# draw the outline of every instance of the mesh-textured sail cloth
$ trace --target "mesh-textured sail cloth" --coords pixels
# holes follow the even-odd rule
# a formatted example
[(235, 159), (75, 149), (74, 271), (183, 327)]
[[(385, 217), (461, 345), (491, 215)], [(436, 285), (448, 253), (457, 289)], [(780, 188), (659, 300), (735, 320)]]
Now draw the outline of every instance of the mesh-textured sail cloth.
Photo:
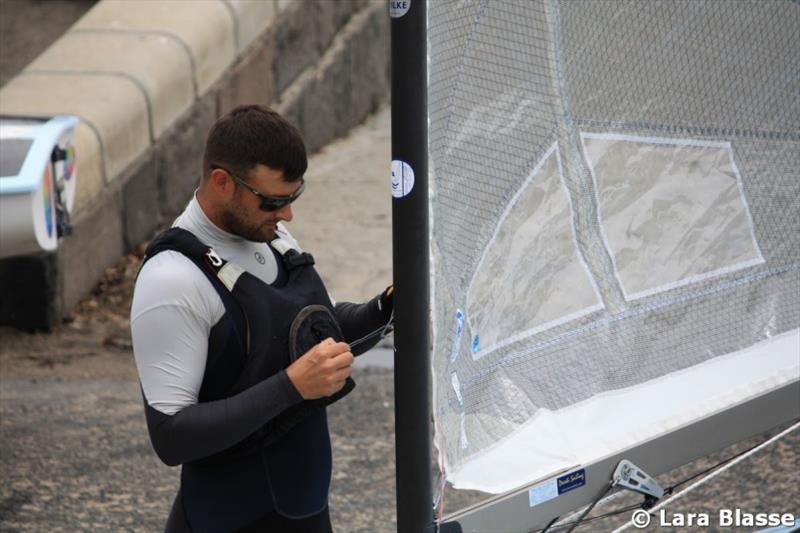
[[(623, 392), (640, 391), (667, 378), (683, 375), (800, 328), (800, 4), (788, 0), (692, 1), (603, 1), (439, 0), (428, 2), (430, 162), (434, 403), (437, 441), (452, 481), (462, 467), (538, 422), (559, 426), (551, 414), (563, 414)], [(669, 413), (629, 430), (629, 435), (609, 446), (626, 446), (796, 378), (800, 357), (794, 358), (763, 349), (763, 375), (733, 377), (716, 375), (717, 390), (697, 395), (697, 411)], [(553, 440), (554, 450), (530, 450), (543, 462), (531, 475), (545, 475), (592, 459), (591, 442), (574, 445)], [(498, 491), (509, 487), (471, 481), (460, 485)], [(689, 384), (678, 381), (673, 395), (689, 394)], [(669, 404), (672, 393), (651, 400)]]

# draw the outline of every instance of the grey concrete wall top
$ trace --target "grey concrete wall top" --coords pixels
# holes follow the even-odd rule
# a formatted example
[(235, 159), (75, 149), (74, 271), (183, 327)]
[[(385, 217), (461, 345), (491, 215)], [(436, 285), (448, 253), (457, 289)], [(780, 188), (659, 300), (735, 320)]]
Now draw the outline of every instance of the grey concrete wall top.
[(106, 186), (121, 176), (234, 64), (240, 54), (268, 28), (280, 11), (292, 8), (294, 3), (274, 0), (161, 0), (157, 2), (138, 0), (101, 0), (64, 35), (0, 90), (0, 114), (24, 116), (76, 115), (82, 120), (76, 131), (76, 149), (80, 174), (76, 204), (76, 212), (87, 210)]

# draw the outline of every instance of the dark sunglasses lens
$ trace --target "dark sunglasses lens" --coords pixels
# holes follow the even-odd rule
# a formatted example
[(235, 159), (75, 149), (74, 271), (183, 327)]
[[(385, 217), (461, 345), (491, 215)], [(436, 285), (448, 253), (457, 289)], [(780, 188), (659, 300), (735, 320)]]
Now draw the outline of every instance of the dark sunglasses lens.
[(297, 191), (293, 195), (284, 198), (262, 197), (260, 208), (264, 211), (274, 211), (294, 202), (303, 192), (305, 188), (304, 182)]
[(287, 204), (291, 204), (291, 200), (278, 200), (270, 198), (262, 198), (260, 209), (267, 212), (275, 211), (281, 208)]

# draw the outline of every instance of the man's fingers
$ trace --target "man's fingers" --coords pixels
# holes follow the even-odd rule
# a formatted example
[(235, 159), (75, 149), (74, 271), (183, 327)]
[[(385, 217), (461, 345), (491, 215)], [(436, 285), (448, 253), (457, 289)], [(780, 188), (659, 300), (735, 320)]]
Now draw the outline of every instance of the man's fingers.
[(327, 395), (329, 396), (334, 394), (343, 388), (345, 384), (345, 380), (341, 380), (334, 383), (330, 393), (330, 394)]
[(351, 366), (354, 360), (354, 357), (352, 353), (347, 351), (334, 356), (331, 359), (333, 367), (337, 369), (347, 368)]
[(337, 342), (329, 337), (319, 343), (303, 355), (306, 356), (315, 363), (321, 362), (344, 352), (348, 352), (350, 349), (348, 344), (343, 342)]
[[(287, 371), (295, 386), (305, 399), (312, 399), (331, 395), (342, 389), (345, 384), (345, 380), (351, 375), (354, 358), (347, 343), (335, 341), (331, 338), (326, 338), (308, 352), (299, 360), (291, 365)], [(296, 378), (297, 372), (301, 372), (302, 378)]]
[(331, 376), (333, 380), (338, 381), (344, 380), (352, 374), (352, 366), (348, 366), (343, 368), (337, 369)]
[(325, 344), (322, 345), (322, 353), (328, 357), (334, 357), (346, 352), (350, 352), (350, 348), (348, 344), (344, 342), (334, 342), (331, 338), (331, 343)]

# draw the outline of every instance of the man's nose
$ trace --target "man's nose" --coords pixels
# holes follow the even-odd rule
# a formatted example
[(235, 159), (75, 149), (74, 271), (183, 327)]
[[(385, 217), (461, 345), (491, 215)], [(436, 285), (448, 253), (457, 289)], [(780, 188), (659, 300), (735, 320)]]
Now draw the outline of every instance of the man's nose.
[(276, 216), (279, 220), (289, 222), (293, 219), (293, 213), (292, 209), (291, 204), (287, 204), (275, 211)]

